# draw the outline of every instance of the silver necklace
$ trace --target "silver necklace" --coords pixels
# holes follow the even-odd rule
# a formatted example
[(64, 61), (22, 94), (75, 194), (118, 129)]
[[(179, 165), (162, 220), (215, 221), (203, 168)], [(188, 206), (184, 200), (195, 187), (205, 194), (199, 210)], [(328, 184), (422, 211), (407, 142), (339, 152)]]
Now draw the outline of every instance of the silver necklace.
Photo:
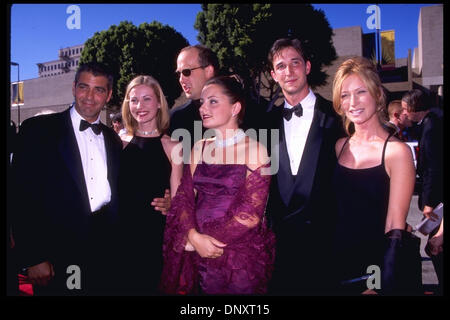
[(136, 129), (137, 133), (138, 133), (142, 135), (152, 135), (158, 133), (158, 129), (157, 128), (151, 131), (142, 131), (138, 129)]
[(243, 130), (241, 129), (239, 129), (234, 136), (226, 139), (221, 140), (215, 139), (214, 142), (217, 147), (225, 147), (233, 145), (238, 143), (239, 142), (246, 136)]

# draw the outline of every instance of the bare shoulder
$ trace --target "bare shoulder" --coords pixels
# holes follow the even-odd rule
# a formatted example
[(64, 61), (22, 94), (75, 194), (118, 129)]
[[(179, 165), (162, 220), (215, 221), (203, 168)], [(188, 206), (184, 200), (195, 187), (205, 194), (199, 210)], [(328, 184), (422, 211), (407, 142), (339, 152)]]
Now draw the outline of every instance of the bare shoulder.
[(166, 149), (167, 147), (170, 151), (172, 149), (180, 143), (178, 140), (172, 140), (168, 135), (164, 134), (161, 138), (161, 142)]
[[(170, 160), (173, 161), (173, 157), (182, 157), (182, 147), (180, 142), (172, 140), (169, 136), (165, 135), (164, 134), (161, 138), (161, 143), (165, 152)], [(174, 153), (174, 151), (177, 152), (177, 150), (173, 150), (178, 146), (180, 146), (179, 151), (178, 153)]]
[(194, 145), (192, 149), (192, 151), (202, 151), (204, 144), (210, 143), (210, 142), (214, 141), (214, 138), (210, 138), (206, 139), (201, 139), (194, 143)]
[(190, 163), (191, 175), (193, 176), (197, 165), (200, 161), (201, 163), (203, 148), (203, 144), (204, 146), (205, 142), (211, 141), (214, 139), (201, 139), (196, 142), (195, 142), (190, 155)]
[(248, 137), (246, 141), (246, 143), (248, 150), (248, 154), (249, 156), (247, 160), (246, 158), (246, 163), (248, 167), (252, 170), (254, 170), (268, 163), (269, 163), (270, 160), (266, 146), (254, 139), (250, 137)]
[(336, 155), (338, 155), (342, 149), (346, 140), (349, 138), (347, 137), (344, 137), (340, 138), (336, 141), (335, 148)]
[(385, 158), (387, 162), (391, 161), (395, 163), (395, 162), (400, 161), (413, 161), (413, 158), (411, 150), (407, 144), (398, 139), (392, 136), (386, 146), (385, 154)]
[(207, 139), (201, 139), (194, 143), (194, 146), (192, 147), (191, 156), (191, 163), (198, 163), (200, 160), (202, 156), (203, 146), (207, 143), (214, 141), (214, 138), (211, 138)]

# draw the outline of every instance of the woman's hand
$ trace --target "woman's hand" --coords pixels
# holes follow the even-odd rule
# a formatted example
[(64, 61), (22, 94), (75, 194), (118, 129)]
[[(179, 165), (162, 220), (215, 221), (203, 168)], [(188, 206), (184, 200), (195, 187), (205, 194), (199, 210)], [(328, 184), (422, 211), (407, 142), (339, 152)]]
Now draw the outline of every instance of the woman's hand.
[(185, 251), (195, 251), (195, 249), (190, 242), (191, 241), (187, 241), (186, 245), (185, 246)]
[(188, 240), (197, 252), (202, 258), (216, 258), (220, 257), (223, 253), (223, 248), (227, 245), (209, 235), (198, 233), (195, 229), (191, 229), (188, 234)]
[(362, 291), (362, 295), (378, 295), (378, 293), (372, 289), (368, 289), (363, 292)]

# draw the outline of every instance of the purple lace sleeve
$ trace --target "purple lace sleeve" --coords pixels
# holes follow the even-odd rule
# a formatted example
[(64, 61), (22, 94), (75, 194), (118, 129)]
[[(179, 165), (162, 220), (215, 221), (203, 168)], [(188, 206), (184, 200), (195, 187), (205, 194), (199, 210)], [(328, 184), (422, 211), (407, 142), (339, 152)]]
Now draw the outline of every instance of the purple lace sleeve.
[[(252, 293), (263, 293), (272, 270), (274, 251), (274, 237), (263, 222), (265, 208), (268, 195), (271, 175), (261, 175), (261, 170), (267, 165), (259, 168), (251, 173), (245, 180), (236, 197), (223, 218), (213, 220), (202, 225), (202, 233), (207, 234), (227, 244), (226, 253), (221, 258), (202, 260), (212, 266), (225, 263), (218, 272), (223, 275), (229, 274), (230, 281), (237, 281), (231, 276), (234, 270), (242, 269), (250, 275), (252, 289)], [(180, 294), (195, 293), (199, 280), (198, 264), (201, 259), (197, 253), (184, 251), (188, 231), (192, 228), (198, 229), (195, 217), (195, 199), (192, 178), (189, 166), (185, 166), (183, 177), (166, 219), (163, 250), (164, 263), (160, 289), (167, 294)], [(229, 282), (225, 280), (224, 285)]]
[(262, 223), (266, 205), (271, 177), (270, 175), (261, 175), (261, 169), (270, 165), (266, 165), (260, 167), (254, 171), (247, 177), (245, 182), (229, 209), (226, 215), (221, 219), (204, 224), (203, 229), (203, 233), (207, 234), (229, 245), (236, 242), (245, 241), (247, 234), (260, 231), (266, 226)]
[(193, 262), (195, 252), (188, 252), (184, 250), (187, 240), (187, 233), (192, 228), (196, 228), (195, 215), (195, 198), (193, 184), (189, 165), (185, 165), (182, 179), (177, 191), (176, 195), (172, 201), (171, 207), (166, 217), (166, 224), (164, 233), (163, 254), (164, 263), (162, 272), (160, 288), (162, 292), (169, 294), (183, 294), (193, 291), (192, 287), (196, 276), (195, 266)]

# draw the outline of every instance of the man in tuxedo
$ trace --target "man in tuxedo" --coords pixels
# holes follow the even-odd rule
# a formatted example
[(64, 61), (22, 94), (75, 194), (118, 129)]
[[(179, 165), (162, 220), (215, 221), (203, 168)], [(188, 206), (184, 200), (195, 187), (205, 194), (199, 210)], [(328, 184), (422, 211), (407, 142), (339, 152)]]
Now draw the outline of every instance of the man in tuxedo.
[(7, 261), (7, 276), (6, 280), (7, 288), (7, 295), (19, 295), (18, 270), (16, 260), (16, 253), (14, 239), (12, 231), (12, 221), (13, 217), (11, 213), (13, 209), (13, 195), (11, 174), (12, 176), (11, 160), (13, 156), (15, 148), (17, 130), (14, 122), (10, 120), (7, 133), (7, 152), (8, 156), (7, 173), (7, 188), (6, 195), (7, 193), (6, 230), (5, 234), (6, 238), (5, 245), (6, 243)]
[(35, 295), (96, 295), (111, 294), (114, 287), (115, 262), (113, 256), (115, 247), (118, 199), (117, 194), (117, 180), (120, 154), (122, 147), (119, 137), (114, 131), (100, 122), (100, 112), (112, 95), (113, 77), (105, 67), (97, 63), (86, 63), (78, 68), (72, 88), (75, 102), (69, 109), (60, 113), (39, 116), (27, 119), (21, 126), (18, 141), (18, 147), (13, 159), (13, 166), (15, 177), (15, 240), (21, 263), (34, 287)]
[[(334, 266), (327, 259), (330, 255), (335, 210), (331, 185), (331, 179), (336, 162), (335, 149), (336, 140), (343, 134), (341, 120), (333, 110), (331, 102), (326, 100), (311, 90), (308, 83), (308, 76), (311, 70), (311, 65), (299, 39), (280, 39), (275, 41), (268, 55), (272, 78), (280, 85), (284, 96), (284, 103), (268, 111), (269, 119), (273, 119), (271, 127), (279, 130), (279, 169), (272, 180), (267, 209), (268, 218), (277, 238), (275, 266), (270, 288), (273, 294), (306, 294), (311, 295), (328, 293), (332, 286), (331, 280), (327, 278)], [(272, 160), (276, 150), (272, 144)]]
[[(411, 122), (418, 123), (419, 131), (419, 151), (416, 170), (418, 178), (418, 193), (419, 197), (418, 202), (419, 209), (423, 212), (424, 217), (435, 219), (437, 217), (433, 210), (439, 203), (443, 202), (443, 117), (442, 110), (437, 108), (431, 108), (426, 96), (420, 89), (414, 89), (405, 93), (402, 98), (402, 104), (403, 112)], [(431, 255), (432, 261), (439, 280), (440, 291), (442, 291), (443, 269), (443, 253), (442, 251), (435, 255)], [(430, 233), (429, 239), (435, 238), (439, 228)]]
[[(175, 73), (179, 79), (180, 84), (186, 96), (189, 100), (186, 104), (171, 110), (170, 126), (169, 131), (170, 136), (177, 129), (184, 129), (188, 131), (190, 135), (190, 149), (196, 141), (202, 138), (203, 131), (199, 112), (201, 92), (206, 81), (215, 76), (219, 69), (218, 59), (214, 52), (210, 49), (202, 45), (187, 46), (181, 50), (177, 58), (177, 68)], [(198, 121), (199, 129), (197, 136), (194, 136), (194, 121)]]

